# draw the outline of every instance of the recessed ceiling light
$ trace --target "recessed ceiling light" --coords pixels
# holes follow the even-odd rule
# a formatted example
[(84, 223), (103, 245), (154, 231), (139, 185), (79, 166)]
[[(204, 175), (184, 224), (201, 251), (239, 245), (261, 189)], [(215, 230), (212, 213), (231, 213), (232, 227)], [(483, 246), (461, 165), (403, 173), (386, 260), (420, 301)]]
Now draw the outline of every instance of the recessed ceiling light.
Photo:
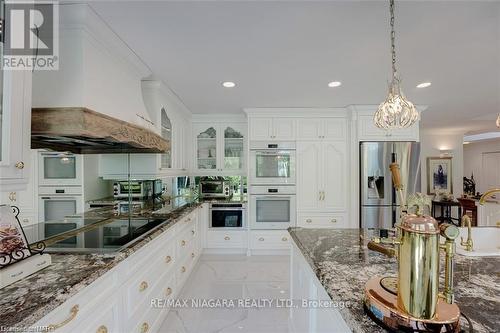
[(430, 86), (431, 86), (431, 82), (424, 82), (419, 84), (418, 83), (417, 88), (426, 88)]
[(236, 86), (236, 84), (234, 82), (230, 81), (226, 81), (222, 83), (222, 86), (226, 88), (232, 88)]
[(332, 87), (337, 87), (341, 86), (342, 83), (339, 81), (333, 81), (328, 83), (328, 87), (334, 88)]

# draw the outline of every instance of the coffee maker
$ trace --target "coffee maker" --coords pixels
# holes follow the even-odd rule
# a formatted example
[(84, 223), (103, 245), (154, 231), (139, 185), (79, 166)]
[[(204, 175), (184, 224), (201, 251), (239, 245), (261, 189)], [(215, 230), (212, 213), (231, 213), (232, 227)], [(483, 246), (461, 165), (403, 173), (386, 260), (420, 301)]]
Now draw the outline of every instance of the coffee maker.
[[(459, 322), (460, 310), (454, 302), (453, 291), (453, 257), (455, 250), (455, 240), (460, 233), (456, 226), (448, 224), (439, 225), (433, 217), (424, 215), (424, 206), (430, 206), (430, 198), (421, 194), (416, 194), (409, 197), (406, 206), (401, 208), (403, 212), (396, 226), (396, 236), (392, 238), (375, 238), (368, 243), (368, 248), (392, 257), (396, 257), (398, 262), (398, 277), (374, 277), (365, 284), (364, 304), (366, 313), (380, 325), (391, 331), (420, 332), (459, 332), (460, 328)], [(440, 250), (445, 252), (445, 268), (444, 291), (439, 294), (440, 260)], [(401, 190), (397, 165), (392, 164), (391, 168), (396, 190)], [(415, 207), (415, 213), (407, 213)], [(445, 242), (439, 241), (442, 236)]]

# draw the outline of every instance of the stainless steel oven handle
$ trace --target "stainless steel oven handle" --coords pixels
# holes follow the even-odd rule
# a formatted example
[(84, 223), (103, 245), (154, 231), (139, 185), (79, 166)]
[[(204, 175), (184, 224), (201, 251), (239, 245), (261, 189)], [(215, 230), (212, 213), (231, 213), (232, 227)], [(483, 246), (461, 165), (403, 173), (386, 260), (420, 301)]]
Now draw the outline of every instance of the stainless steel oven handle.
[(291, 198), (291, 196), (257, 196), (256, 199), (257, 200), (267, 199), (272, 200), (281, 200), (286, 199), (290, 200)]

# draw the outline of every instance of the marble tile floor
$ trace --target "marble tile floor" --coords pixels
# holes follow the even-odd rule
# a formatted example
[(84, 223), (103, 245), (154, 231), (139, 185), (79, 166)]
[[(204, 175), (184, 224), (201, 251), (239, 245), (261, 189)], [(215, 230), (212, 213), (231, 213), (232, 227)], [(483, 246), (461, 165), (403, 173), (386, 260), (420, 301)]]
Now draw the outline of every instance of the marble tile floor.
[[(203, 255), (183, 288), (178, 299), (234, 299), (249, 299), (253, 300), (264, 299), (288, 299), (290, 290), (290, 256), (269, 256), (217, 255)], [(289, 309), (282, 307), (267, 306), (260, 308), (252, 307), (219, 308), (201, 308), (183, 307), (171, 310), (159, 330), (162, 333), (220, 333), (238, 332), (273, 333), (290, 332)]]

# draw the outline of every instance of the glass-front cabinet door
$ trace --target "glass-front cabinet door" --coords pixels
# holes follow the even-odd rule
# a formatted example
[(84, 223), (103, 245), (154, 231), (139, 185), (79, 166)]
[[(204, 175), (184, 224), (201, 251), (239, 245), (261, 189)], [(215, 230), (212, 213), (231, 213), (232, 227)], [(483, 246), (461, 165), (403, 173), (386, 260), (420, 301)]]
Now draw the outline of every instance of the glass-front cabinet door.
[(194, 125), (196, 144), (197, 144), (196, 153), (196, 166), (199, 171), (210, 170), (217, 172), (221, 172), (225, 171), (231, 174), (238, 174), (244, 171), (245, 167), (246, 127), (246, 123), (238, 123), (198, 123)]
[(223, 169), (230, 170), (238, 170), (243, 169), (244, 149), (244, 136), (242, 132), (230, 126), (226, 126), (224, 130), (224, 157)]
[(218, 169), (217, 160), (217, 131), (216, 126), (205, 126), (201, 125), (196, 128), (197, 153), (196, 160), (196, 164), (198, 169), (211, 169), (213, 170)]
[(170, 144), (170, 148), (165, 152), (161, 156), (161, 168), (172, 168), (172, 124), (167, 114), (166, 110), (163, 107), (161, 110), (161, 135), (163, 139), (167, 140)]

